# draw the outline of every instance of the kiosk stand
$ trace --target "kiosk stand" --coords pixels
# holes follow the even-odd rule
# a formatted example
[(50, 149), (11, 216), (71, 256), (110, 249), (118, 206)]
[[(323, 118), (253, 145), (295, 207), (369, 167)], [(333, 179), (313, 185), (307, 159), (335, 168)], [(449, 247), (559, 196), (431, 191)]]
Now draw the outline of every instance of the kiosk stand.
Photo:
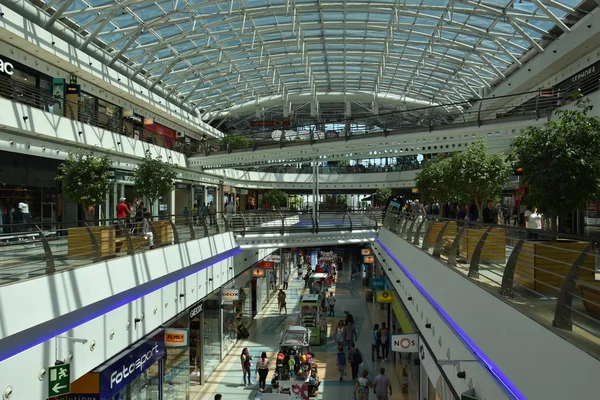
[(310, 338), (310, 345), (321, 345), (321, 331), (320, 312), (321, 294), (304, 294), (300, 299), (299, 305), (301, 306), (300, 319), (301, 325), (306, 328), (310, 329), (311, 333)]

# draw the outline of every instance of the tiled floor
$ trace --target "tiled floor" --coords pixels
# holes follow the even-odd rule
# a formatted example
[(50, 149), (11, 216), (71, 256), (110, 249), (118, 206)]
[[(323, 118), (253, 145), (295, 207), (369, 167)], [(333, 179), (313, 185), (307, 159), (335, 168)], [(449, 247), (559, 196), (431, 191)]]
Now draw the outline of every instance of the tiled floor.
[[(257, 317), (251, 327), (249, 340), (238, 342), (227, 357), (194, 396), (192, 400), (212, 400), (217, 392), (223, 395), (223, 400), (238, 399), (260, 399), (261, 395), (256, 384), (248, 388), (243, 386), (243, 380), (240, 368), (239, 356), (243, 347), (248, 347), (252, 356), (256, 359), (265, 350), (271, 360), (277, 350), (280, 332), (288, 326), (295, 324), (299, 311), (298, 301), (303, 289), (303, 280), (292, 280), (289, 286), (287, 299), (288, 305), (288, 316), (278, 315), (275, 297)], [(372, 362), (370, 358), (370, 329), (374, 323), (383, 321), (383, 313), (378, 306), (366, 303), (363, 288), (360, 281), (349, 282), (349, 267), (339, 274), (338, 284), (332, 289), (337, 297), (335, 312), (335, 318), (328, 318), (328, 325), (334, 327), (338, 320), (344, 318), (343, 310), (347, 308), (351, 310), (357, 324), (358, 340), (357, 345), (362, 352), (364, 363), (372, 376), (377, 375), (380, 366), (389, 367), (386, 373), (392, 381), (393, 399), (402, 399), (400, 392), (400, 384), (391, 362), (378, 361)], [(344, 382), (339, 382), (339, 374), (335, 365), (337, 348), (332, 338), (332, 333), (328, 331), (328, 339), (325, 345), (313, 347), (319, 368), (319, 375), (322, 381), (317, 400), (353, 400), (354, 383), (348, 376)], [(272, 376), (271, 372), (266, 380), (268, 384)], [(372, 316), (377, 320), (372, 322)]]

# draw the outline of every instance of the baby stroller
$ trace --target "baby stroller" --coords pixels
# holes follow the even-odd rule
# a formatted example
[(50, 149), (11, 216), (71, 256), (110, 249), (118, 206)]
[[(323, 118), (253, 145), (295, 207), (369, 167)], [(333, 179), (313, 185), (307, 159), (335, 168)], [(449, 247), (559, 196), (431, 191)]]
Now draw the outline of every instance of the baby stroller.
[(247, 329), (242, 322), (237, 327), (237, 336), (238, 340), (241, 339), (246, 339), (249, 337), (249, 333)]

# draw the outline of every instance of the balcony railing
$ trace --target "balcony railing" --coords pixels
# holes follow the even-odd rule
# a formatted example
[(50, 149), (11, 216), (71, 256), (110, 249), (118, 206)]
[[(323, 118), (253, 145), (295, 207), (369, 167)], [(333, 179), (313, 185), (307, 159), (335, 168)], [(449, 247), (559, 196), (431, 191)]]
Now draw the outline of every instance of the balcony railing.
[(377, 229), (381, 224), (381, 213), (365, 212), (319, 212), (316, 221), (310, 213), (282, 211), (247, 211), (230, 214), (221, 213), (193, 216), (170, 215), (144, 220), (129, 219), (121, 220), (97, 220), (93, 222), (78, 221), (68, 222), (0, 225), (0, 285), (71, 269), (114, 258), (131, 255), (164, 246), (177, 244), (230, 231), (237, 235), (262, 234), (311, 233), (368, 229)]
[(410, 213), (395, 213), (387, 212), (383, 225), (408, 242), (418, 247), (476, 284), (583, 349), (600, 360), (600, 246), (595, 238), (578, 236), (539, 230), (532, 230), (496, 224), (487, 224), (443, 218), (428, 217)]
[[(440, 129), (457, 128), (469, 126), (479, 126), (490, 123), (546, 117), (558, 108), (570, 102), (574, 93), (588, 94), (598, 89), (599, 81), (596, 75), (577, 82), (577, 84), (565, 89), (546, 89), (505, 96), (492, 97), (411, 109), (372, 116), (358, 116), (354, 118), (322, 121), (321, 125), (335, 124), (347, 127), (342, 131), (321, 131), (313, 129), (307, 130), (300, 126), (295, 126), (246, 131), (231, 136), (230, 144), (212, 139), (206, 143), (202, 143), (199, 149), (200, 154), (208, 156), (214, 153), (230, 153), (236, 151), (253, 151), (264, 149), (303, 145), (332, 141), (345, 141), (369, 137), (383, 137), (427, 130), (431, 131)], [(242, 137), (246, 140), (235, 140), (235, 137)], [(280, 133), (273, 136), (275, 130)]]
[(135, 126), (136, 134), (133, 128), (126, 126), (119, 110), (119, 115), (109, 115), (84, 105), (70, 102), (62, 98), (56, 98), (49, 92), (38, 89), (10, 79), (0, 79), (0, 96), (44, 111), (65, 117), (93, 126), (130, 137), (134, 137), (140, 140), (162, 147), (186, 154), (190, 154), (199, 151), (198, 144), (194, 145), (181, 142), (173, 138), (164, 137), (140, 126)]

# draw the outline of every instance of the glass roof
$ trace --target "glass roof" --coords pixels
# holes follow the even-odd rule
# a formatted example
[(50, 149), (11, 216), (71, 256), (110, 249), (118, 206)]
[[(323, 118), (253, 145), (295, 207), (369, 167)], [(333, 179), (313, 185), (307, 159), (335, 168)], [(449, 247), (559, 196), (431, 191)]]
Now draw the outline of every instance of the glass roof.
[(292, 0), (171, 0), (157, 1), (135, 0), (44, 0), (46, 11), (62, 20), (68, 19), (86, 39), (99, 44), (115, 58), (125, 61), (132, 69), (132, 75), (142, 74), (152, 82), (151, 87), (159, 85), (178, 97), (181, 103), (208, 113), (222, 112), (233, 106), (275, 95), (364, 92), (408, 97), (421, 102), (437, 103), (460, 102), (479, 96), (481, 87), (489, 87), (506, 78), (505, 71), (531, 49), (539, 51), (586, 14), (578, 0)]

